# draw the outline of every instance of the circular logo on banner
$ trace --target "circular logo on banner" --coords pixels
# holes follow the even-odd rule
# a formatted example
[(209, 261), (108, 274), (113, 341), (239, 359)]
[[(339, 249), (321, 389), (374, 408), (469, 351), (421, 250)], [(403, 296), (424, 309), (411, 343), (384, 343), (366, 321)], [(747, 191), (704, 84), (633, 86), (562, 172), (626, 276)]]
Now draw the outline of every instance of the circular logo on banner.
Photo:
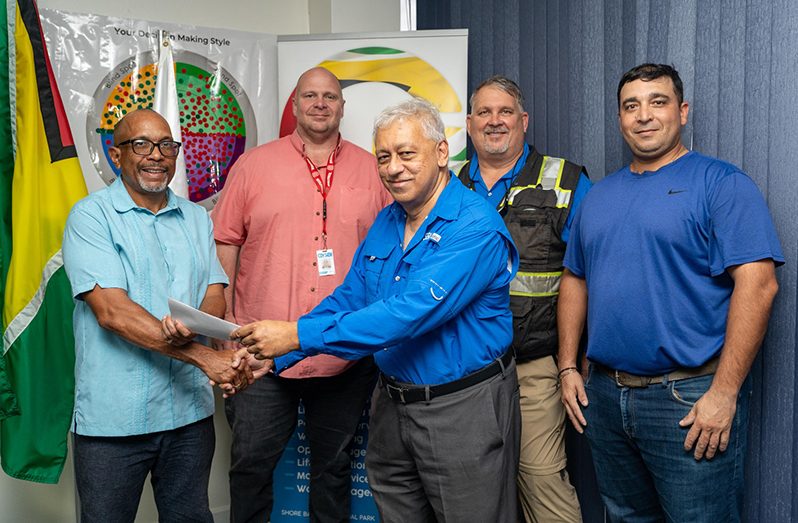
[[(425, 98), (439, 109), (446, 128), (446, 135), (450, 145), (450, 161), (461, 162), (466, 160), (466, 132), (462, 125), (462, 104), (456, 92), (447, 79), (429, 63), (414, 54), (393, 48), (375, 46), (353, 49), (339, 53), (321, 62), (318, 66), (326, 68), (339, 79), (346, 99), (345, 113), (347, 117), (342, 121), (342, 134), (351, 141), (362, 144), (371, 144), (371, 125), (364, 126), (362, 122), (372, 122), (382, 109), (414, 96)], [(296, 126), (296, 119), (293, 114), (292, 103), (294, 92), (292, 92), (283, 109), (280, 127), (280, 136), (291, 134)], [(347, 122), (358, 122), (352, 127), (347, 127)]]
[[(176, 80), (183, 147), (190, 200), (211, 209), (216, 200), (215, 196), (223, 187), (229, 171), (235, 160), (247, 149), (257, 144), (257, 133), (253, 109), (241, 85), (223, 68), (205, 57), (189, 51), (175, 50)], [(94, 105), (89, 110), (87, 120), (87, 141), (92, 160), (100, 176), (107, 185), (113, 182), (120, 173), (109, 159), (108, 150), (113, 144), (112, 134), (115, 125), (124, 115), (136, 109), (152, 107), (157, 79), (157, 61), (153, 52), (145, 52), (130, 58), (116, 66), (103, 80), (94, 93)]]

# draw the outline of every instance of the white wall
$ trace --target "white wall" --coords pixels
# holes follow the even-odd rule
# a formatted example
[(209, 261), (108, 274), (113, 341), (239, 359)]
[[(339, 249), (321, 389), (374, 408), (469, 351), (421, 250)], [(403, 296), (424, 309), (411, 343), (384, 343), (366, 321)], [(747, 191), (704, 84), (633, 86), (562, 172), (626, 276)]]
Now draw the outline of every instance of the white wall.
[(331, 4), (330, 14), (331, 18), (331, 33), (356, 32), (384, 32), (400, 30), (400, 0), (330, 0)]
[[(276, 34), (304, 34), (309, 33), (399, 31), (399, 0), (229, 0), (221, 3), (208, 0), (169, 2), (161, 0), (140, 0), (136, 2), (109, 3), (104, 0), (38, 0), (39, 7), (68, 11), (158, 21)], [(6, 523), (72, 523), (76, 521), (74, 476), (70, 457), (58, 485), (43, 485), (11, 479), (0, 471), (0, 520)], [(215, 418), (217, 442), (209, 491), (210, 504), (217, 522), (228, 521), (229, 500), (227, 474), (229, 463), (230, 432), (224, 417), (221, 399), (217, 394), (217, 410)], [(157, 516), (150, 488), (147, 484), (136, 522), (156, 522)]]
[[(308, 0), (310, 33), (382, 32), (400, 31), (400, 0)], [(288, 34), (284, 30), (283, 34)]]
[(134, 2), (108, 2), (104, 0), (38, 0), (39, 7), (86, 13), (90, 13), (127, 18), (225, 28), (247, 31), (277, 34), (309, 33), (308, 0), (230, 0), (219, 2), (207, 0), (180, 1), (148, 0), (141, 0)]

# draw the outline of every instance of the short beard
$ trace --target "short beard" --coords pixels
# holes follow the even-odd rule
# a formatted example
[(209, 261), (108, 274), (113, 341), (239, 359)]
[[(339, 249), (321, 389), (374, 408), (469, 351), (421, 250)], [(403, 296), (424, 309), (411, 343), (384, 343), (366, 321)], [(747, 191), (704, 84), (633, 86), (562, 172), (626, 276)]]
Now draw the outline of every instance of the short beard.
[[(505, 125), (501, 125), (499, 126), (488, 126), (483, 133), (485, 140), (485, 144), (484, 151), (490, 154), (505, 154), (509, 149), (509, 131)], [(505, 131), (505, 136), (506, 140), (503, 144), (495, 145), (490, 145), (490, 135), (487, 131)]]
[(156, 194), (165, 192), (168, 186), (169, 182), (167, 179), (162, 182), (157, 184), (150, 182), (144, 182), (140, 177), (137, 180), (142, 190), (146, 192)]
[(489, 154), (502, 154), (506, 153), (509, 149), (509, 139), (505, 143), (496, 145), (494, 146), (487, 143), (484, 147), (485, 152)]

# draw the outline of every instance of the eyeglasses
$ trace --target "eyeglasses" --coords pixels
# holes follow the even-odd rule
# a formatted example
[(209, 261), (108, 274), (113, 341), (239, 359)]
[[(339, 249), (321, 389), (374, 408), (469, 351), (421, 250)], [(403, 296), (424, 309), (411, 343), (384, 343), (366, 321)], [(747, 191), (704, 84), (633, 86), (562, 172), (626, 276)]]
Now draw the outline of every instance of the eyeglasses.
[(116, 145), (116, 147), (120, 147), (124, 145), (131, 145), (132, 152), (138, 155), (145, 156), (151, 154), (156, 145), (160, 152), (164, 157), (173, 158), (178, 156), (181, 145), (181, 142), (167, 140), (161, 141), (156, 143), (146, 139), (134, 139), (124, 141)]

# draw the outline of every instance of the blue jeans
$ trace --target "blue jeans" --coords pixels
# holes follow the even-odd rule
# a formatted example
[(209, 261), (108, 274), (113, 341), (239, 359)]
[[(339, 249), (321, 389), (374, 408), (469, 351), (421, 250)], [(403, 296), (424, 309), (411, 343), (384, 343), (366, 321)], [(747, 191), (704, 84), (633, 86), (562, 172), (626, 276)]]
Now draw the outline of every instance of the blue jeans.
[(74, 435), (73, 452), (76, 482), (80, 505), (81, 523), (125, 523), (134, 522), (146, 476), (149, 472), (160, 522), (214, 522), (209, 508), (208, 483), (215, 443), (215, 436), (212, 416), (202, 420), (173, 430), (141, 435), (122, 437), (101, 437)]
[(710, 375), (652, 385), (644, 388), (619, 387), (611, 377), (591, 366), (586, 388), (589, 404), (583, 411), (587, 424), (585, 432), (591, 447), (600, 491), (611, 521), (635, 523), (650, 522), (740, 522), (744, 484), (743, 464), (746, 451), (747, 422), (751, 387), (750, 378), (746, 380), (739, 395), (728, 448), (711, 459), (694, 460), (693, 452), (684, 451), (683, 444), (689, 428), (681, 428), (678, 423), (710, 386), (714, 376)]
[(231, 521), (235, 523), (268, 522), (273, 506), (273, 472), (296, 426), (298, 405), (301, 398), (305, 409), (306, 435), (311, 451), (309, 509), (311, 522), (348, 522), (350, 518), (351, 457), (350, 452), (355, 432), (366, 402), (372, 391), (376, 377), (376, 367), (371, 356), (359, 361), (340, 375), (329, 377), (290, 379), (267, 374), (240, 393), (228, 398), (225, 405), (227, 418), (233, 433), (230, 471)]

